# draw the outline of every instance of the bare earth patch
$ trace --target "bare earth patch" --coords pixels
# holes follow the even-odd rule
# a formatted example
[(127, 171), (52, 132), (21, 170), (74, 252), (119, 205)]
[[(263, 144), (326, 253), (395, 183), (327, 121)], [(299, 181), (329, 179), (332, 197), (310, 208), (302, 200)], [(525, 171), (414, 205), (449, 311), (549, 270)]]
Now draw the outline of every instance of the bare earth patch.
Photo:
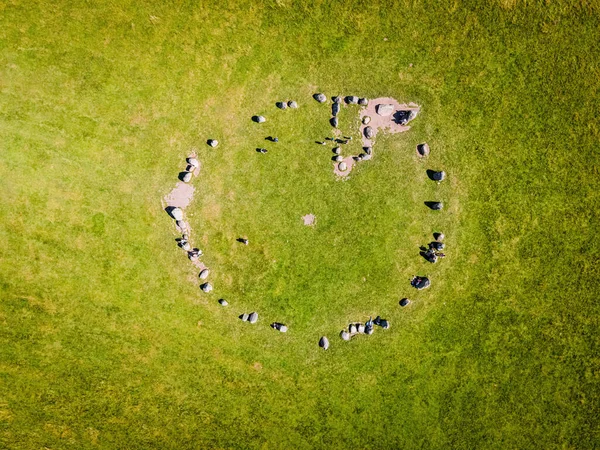
[[(361, 121), (360, 130), (362, 138), (363, 146), (373, 147), (375, 136), (381, 129), (393, 134), (408, 131), (411, 126), (399, 124), (393, 116), (399, 111), (413, 111), (418, 114), (420, 107), (413, 103), (401, 104), (395, 99), (387, 97), (383, 97), (369, 100), (369, 105), (360, 111), (360, 117)], [(393, 105), (393, 113), (387, 116), (382, 116), (376, 113), (376, 107), (381, 104), (389, 104)], [(374, 135), (372, 139), (366, 139), (364, 132), (365, 128), (369, 126), (373, 129)], [(370, 123), (366, 125), (362, 124), (362, 119), (366, 116), (372, 117)]]
[(302, 217), (304, 225), (307, 226), (312, 226), (315, 224), (315, 220), (316, 218), (314, 214), (308, 214)]

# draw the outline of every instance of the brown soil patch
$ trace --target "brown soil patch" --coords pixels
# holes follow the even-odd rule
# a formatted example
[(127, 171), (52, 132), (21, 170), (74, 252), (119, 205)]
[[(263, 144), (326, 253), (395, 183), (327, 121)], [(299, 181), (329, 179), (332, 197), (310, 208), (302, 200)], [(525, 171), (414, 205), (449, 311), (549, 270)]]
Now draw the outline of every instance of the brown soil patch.
[[(395, 99), (387, 97), (383, 97), (369, 100), (369, 105), (360, 111), (360, 118), (361, 122), (360, 129), (363, 145), (373, 147), (377, 133), (381, 130), (391, 133), (398, 133), (408, 131), (411, 127), (407, 125), (401, 125), (395, 122), (394, 115), (397, 111), (403, 110), (420, 111), (420, 107), (413, 103), (401, 104)], [(375, 111), (378, 104), (392, 104), (394, 107), (394, 112), (388, 116), (381, 116)], [(364, 130), (368, 125), (373, 129), (374, 133), (373, 139), (367, 139), (364, 134)], [(366, 125), (362, 124), (362, 120), (365, 115), (371, 117), (370, 123)]]
[(308, 214), (302, 217), (304, 225), (307, 226), (312, 226), (315, 224), (315, 220), (316, 218), (314, 214)]
[[(348, 176), (352, 170), (355, 163), (353, 156), (348, 156), (341, 161), (339, 162), (334, 162), (333, 164), (333, 168), (334, 174), (338, 176), (343, 178)], [(341, 162), (345, 162), (347, 167), (345, 171), (343, 171), (339, 170), (339, 165)]]

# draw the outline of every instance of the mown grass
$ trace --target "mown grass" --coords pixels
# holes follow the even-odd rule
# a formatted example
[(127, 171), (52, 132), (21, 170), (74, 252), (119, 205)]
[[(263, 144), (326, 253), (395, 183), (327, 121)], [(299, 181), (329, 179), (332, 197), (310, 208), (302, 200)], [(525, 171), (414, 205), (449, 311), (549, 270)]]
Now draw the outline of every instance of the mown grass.
[[(0, 50), (0, 221), (1, 325), (0, 442), (6, 448), (416, 448), (595, 448), (598, 437), (598, 246), (593, 233), (598, 220), (598, 10), (593, 4), (387, 2), (301, 3), (283, 1), (260, 3), (164, 3), (14, 2), (1, 4)], [(328, 151), (311, 143), (328, 135), (327, 108), (309, 98), (315, 91), (414, 101), (424, 108), (409, 133), (379, 138), (374, 160), (359, 167), (346, 182), (334, 181)], [(214, 277), (215, 295), (200, 295), (196, 272), (174, 244), (175, 232), (159, 201), (172, 188), (185, 155), (196, 146), (204, 166), (189, 215)], [(390, 318), (392, 329), (344, 345), (335, 336), (344, 325), (372, 314)], [(434, 267), (417, 255), (434, 230), (446, 231), (449, 257)], [(409, 276), (427, 272), (434, 282), (430, 290), (416, 293), (408, 289)], [(450, 179), (439, 187), (425, 178), (426, 168), (444, 168)], [(261, 314), (260, 326), (244, 326), (235, 315), (255, 309)], [(291, 97), (301, 103), (298, 111), (277, 112), (273, 102)], [(413, 148), (422, 140), (431, 143), (431, 158), (417, 162)], [(265, 156), (253, 152), (270, 133), (281, 139)], [(422, 202), (442, 199), (448, 206), (441, 214), (426, 210)], [(266, 327), (272, 319), (287, 322), (291, 330), (284, 336)], [(300, 217), (310, 211), (318, 216), (316, 228), (302, 227)], [(320, 335), (328, 334), (333, 348), (324, 353), (315, 346)], [(257, 112), (270, 119), (261, 127), (248, 120)], [(405, 295), (414, 299), (410, 308), (399, 309), (398, 300)], [(222, 141), (216, 150), (203, 144), (210, 136)], [(248, 247), (235, 244), (241, 234), (251, 238)], [(226, 310), (215, 304), (220, 295), (230, 300)]]

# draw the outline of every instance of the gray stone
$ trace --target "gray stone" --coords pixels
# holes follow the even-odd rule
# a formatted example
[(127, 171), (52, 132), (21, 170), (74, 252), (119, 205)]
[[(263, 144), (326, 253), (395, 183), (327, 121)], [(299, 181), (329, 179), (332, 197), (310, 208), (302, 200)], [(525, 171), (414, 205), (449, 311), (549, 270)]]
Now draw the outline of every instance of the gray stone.
[(334, 154), (339, 155), (341, 152), (341, 148), (339, 147), (334, 147), (336, 148), (332, 148), (334, 149), (332, 150)]
[(322, 103), (326, 102), (327, 99), (325, 95), (321, 93), (318, 93), (313, 95), (313, 98), (320, 103)]
[(370, 335), (373, 334), (374, 330), (375, 329), (371, 326), (372, 327), (365, 327), (365, 333), (366, 335)]
[(253, 120), (258, 123), (262, 123), (266, 122), (266, 118), (263, 116), (255, 116), (254, 115)]
[(208, 293), (212, 291), (213, 290), (213, 286), (209, 283), (203, 283), (200, 287), (203, 292)]
[(331, 125), (336, 128), (338, 127), (339, 122), (337, 117), (332, 117), (330, 120)]
[(174, 219), (178, 221), (182, 221), (183, 219), (183, 212), (181, 208), (177, 207), (176, 207), (171, 210), (171, 214)]
[(338, 169), (342, 172), (347, 170), (347, 164), (343, 161), (338, 164)]
[(296, 101), (291, 100), (289, 101), (288, 102), (288, 107), (293, 109), (297, 109), (298, 107), (298, 105)]
[(400, 300), (399, 304), (403, 307), (407, 306), (411, 302), (408, 298), (404, 298)]
[(187, 229), (187, 225), (185, 221), (181, 220), (177, 220), (176, 223), (176, 224), (182, 231), (186, 231)]
[(362, 161), (363, 160), (364, 160), (367, 155), (363, 153), (362, 153), (358, 155), (358, 159)]
[(372, 127), (368, 126), (364, 128), (364, 134), (367, 139), (372, 139), (374, 136), (374, 131)]
[(258, 314), (255, 312), (253, 312), (249, 315), (248, 320), (252, 325), (258, 321)]
[(284, 110), (287, 109), (287, 103), (283, 102), (277, 102), (276, 104), (277, 108)]
[(341, 339), (343, 339), (345, 341), (349, 341), (351, 337), (350, 335), (346, 330), (342, 330), (340, 334)]
[(208, 145), (214, 148), (215, 147), (217, 147), (219, 143), (216, 139), (211, 139), (208, 141)]
[(319, 342), (319, 346), (325, 350), (327, 350), (329, 347), (329, 342), (327, 337), (325, 336), (324, 336), (320, 338)]
[(341, 162), (343, 159), (341, 155), (337, 155), (333, 157), (333, 160), (336, 162)]
[(187, 240), (183, 240), (179, 242), (182, 249), (186, 251), (190, 251), (192, 248), (190, 244)]
[(332, 98), (333, 102), (337, 104), (340, 104), (342, 102), (342, 98), (340, 96), (336, 96)]
[(363, 161), (367, 161), (372, 159), (372, 155), (368, 154), (365, 154), (363, 158), (362, 157)]
[(365, 333), (365, 326), (363, 324), (359, 324), (357, 328), (358, 328), (358, 333), (363, 334)]
[(205, 268), (199, 274), (199, 278), (203, 280), (207, 278), (209, 275), (209, 269)]
[(352, 334), (356, 334), (358, 332), (357, 327), (355, 324), (350, 324), (349, 327), (349, 333)]
[(427, 143), (423, 143), (418, 145), (417, 146), (417, 154), (421, 157), (425, 157), (429, 155), (430, 151), (429, 145)]
[(440, 232), (437, 232), (433, 234), (435, 240), (440, 242), (444, 240), (445, 236), (444, 233)]
[(238, 317), (243, 321), (248, 321), (249, 315), (250, 314), (245, 313)]
[(371, 155), (372, 153), (372, 147), (364, 147), (364, 151), (367, 155)]
[(347, 96), (345, 99), (347, 104), (358, 104), (358, 102), (359, 98), (356, 96)]
[(185, 172), (182, 178), (182, 181), (186, 183), (189, 183), (191, 181), (192, 177), (192, 173), (190, 172)]
[(199, 166), (199, 161), (195, 158), (187, 158), (187, 163), (194, 168), (198, 168)]
[(368, 104), (368, 99), (366, 98), (361, 98), (358, 100), (358, 104), (362, 106), (367, 106)]
[(332, 106), (332, 114), (333, 116), (337, 116), (340, 110), (340, 104), (338, 103), (333, 103)]
[(376, 111), (378, 115), (383, 116), (390, 116), (394, 111), (394, 105), (390, 104), (378, 104), (376, 107)]
[(366, 125), (370, 123), (371, 119), (371, 117), (369, 116), (364, 116), (362, 120), (362, 123)]
[(436, 181), (440, 182), (444, 180), (446, 176), (446, 173), (443, 171), (437, 171), (439, 172), (434, 172), (432, 175), (433, 180)]
[(228, 302), (224, 299), (220, 299), (218, 302), (219, 304), (223, 306), (227, 306), (228, 304)]

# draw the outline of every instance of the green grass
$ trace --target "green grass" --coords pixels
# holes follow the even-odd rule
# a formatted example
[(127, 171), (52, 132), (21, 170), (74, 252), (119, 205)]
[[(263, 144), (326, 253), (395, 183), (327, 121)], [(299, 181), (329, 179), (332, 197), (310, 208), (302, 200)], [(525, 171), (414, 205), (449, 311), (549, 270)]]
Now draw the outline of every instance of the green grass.
[[(600, 23), (596, 3), (441, 2), (294, 2), (283, 0), (272, 2), (25, 2), (0, 2), (0, 446), (13, 449), (61, 448), (596, 448), (599, 440), (598, 243), (594, 238), (598, 219)], [(422, 112), (406, 134), (378, 137), (375, 159), (360, 166), (345, 183), (334, 180), (328, 151), (312, 143), (328, 134), (328, 108), (309, 98), (318, 90), (330, 95), (388, 96), (422, 105)], [(196, 272), (175, 244), (175, 227), (161, 208), (161, 198), (173, 187), (184, 158), (195, 146), (204, 165), (188, 215), (213, 276), (214, 294), (201, 294)], [(391, 320), (390, 330), (344, 344), (335, 336), (347, 323), (378, 314)], [(449, 257), (432, 267), (417, 255), (435, 230), (446, 232)], [(410, 275), (427, 272), (434, 284), (418, 294), (407, 285)], [(447, 170), (448, 181), (438, 186), (425, 178), (426, 168)], [(281, 137), (266, 156), (253, 152), (270, 133)], [(415, 144), (428, 141), (433, 152), (425, 163), (414, 156)], [(236, 315), (254, 310), (261, 314), (258, 326), (241, 323)], [(277, 111), (273, 102), (296, 98), (298, 111)], [(422, 202), (440, 199), (448, 206), (440, 213), (428, 211)], [(291, 326), (287, 334), (276, 333), (266, 325), (277, 319)], [(302, 226), (300, 217), (310, 211), (318, 216), (315, 229)], [(327, 333), (333, 346), (325, 353), (315, 345)], [(222, 142), (216, 150), (203, 144), (209, 136)], [(259, 126), (248, 119), (262, 113), (269, 121)], [(248, 248), (234, 243), (241, 234), (251, 238)], [(408, 295), (414, 302), (402, 310), (397, 301)], [(354, 119), (343, 110), (344, 132)], [(215, 302), (220, 296), (231, 302), (225, 310)]]

